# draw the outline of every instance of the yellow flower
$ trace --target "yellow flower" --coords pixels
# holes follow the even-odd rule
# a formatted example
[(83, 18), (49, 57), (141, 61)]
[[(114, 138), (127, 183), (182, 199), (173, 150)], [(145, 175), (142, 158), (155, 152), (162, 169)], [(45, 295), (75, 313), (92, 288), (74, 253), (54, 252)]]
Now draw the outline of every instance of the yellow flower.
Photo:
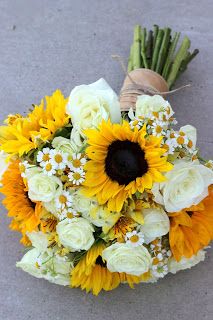
[(4, 174), (1, 182), (3, 186), (0, 191), (6, 197), (2, 202), (5, 206), (8, 211), (8, 216), (13, 218), (10, 227), (12, 230), (21, 232), (23, 236), (21, 242), (25, 245), (29, 245), (30, 241), (26, 235), (26, 232), (38, 231), (40, 230), (44, 232), (50, 232), (54, 231), (57, 223), (56, 219), (43, 208), (40, 202), (32, 202), (28, 197), (27, 190), (20, 172), (19, 165), (19, 161), (13, 161), (9, 166), (7, 170)]
[(145, 127), (140, 130), (137, 129), (131, 130), (129, 123), (124, 121), (122, 125), (103, 121), (98, 129), (90, 129), (83, 131), (87, 137), (89, 145), (86, 150), (86, 154), (90, 159), (85, 166), (86, 174), (84, 194), (88, 197), (96, 196), (99, 204), (107, 204), (109, 210), (120, 212), (126, 199), (138, 191), (142, 193), (145, 188), (151, 189), (154, 182), (160, 182), (166, 180), (162, 173), (172, 169), (172, 165), (167, 161), (167, 157), (163, 156), (166, 150), (160, 146), (162, 137), (148, 136)]
[(120, 283), (127, 282), (131, 288), (134, 288), (134, 284), (144, 281), (148, 280), (150, 278), (150, 274), (146, 273), (139, 277), (138, 276), (128, 275), (124, 273), (120, 273), (116, 272), (111, 273), (106, 267), (105, 263), (102, 259), (102, 253), (106, 246), (103, 241), (95, 244), (78, 263), (72, 271), (71, 274), (71, 287), (81, 287), (82, 290), (86, 290), (88, 292), (92, 291), (93, 295), (98, 295), (101, 290), (109, 291), (114, 289), (119, 286)]
[(67, 101), (59, 90), (56, 90), (52, 96), (46, 96), (41, 102), (40, 106), (35, 106), (32, 112), (28, 114), (26, 118), (19, 115), (10, 116), (6, 123), (9, 125), (0, 127), (0, 142), (1, 146), (0, 149), (5, 151), (7, 153), (14, 155), (19, 154), (17, 155), (21, 156), (33, 149), (37, 148), (39, 141), (46, 141), (52, 137), (56, 131), (66, 125), (69, 121), (69, 117), (66, 113), (66, 107)]

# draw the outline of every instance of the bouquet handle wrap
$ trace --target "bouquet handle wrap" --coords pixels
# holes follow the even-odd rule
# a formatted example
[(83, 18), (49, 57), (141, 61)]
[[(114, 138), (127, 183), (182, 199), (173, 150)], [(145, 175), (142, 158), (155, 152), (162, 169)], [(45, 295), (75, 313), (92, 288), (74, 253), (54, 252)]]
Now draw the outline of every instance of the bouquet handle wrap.
[(120, 94), (120, 105), (121, 111), (127, 111), (131, 108), (135, 109), (136, 100), (138, 95), (147, 94), (152, 95), (161, 93), (165, 98), (165, 92), (169, 91), (168, 85), (164, 78), (153, 70), (143, 68), (139, 68), (131, 71), (127, 75), (122, 86)]

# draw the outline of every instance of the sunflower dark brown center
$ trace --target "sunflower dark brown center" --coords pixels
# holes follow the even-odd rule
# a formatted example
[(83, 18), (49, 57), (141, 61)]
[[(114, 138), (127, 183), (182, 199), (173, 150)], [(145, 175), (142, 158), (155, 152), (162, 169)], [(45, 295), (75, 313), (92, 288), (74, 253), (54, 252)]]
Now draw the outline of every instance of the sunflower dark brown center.
[(145, 158), (145, 154), (138, 143), (135, 143), (128, 140), (123, 141), (117, 140), (112, 143), (108, 148), (108, 152), (105, 161), (105, 170), (107, 174), (113, 181), (117, 181), (121, 185), (126, 185), (137, 178), (143, 176), (148, 170), (148, 166), (147, 162)]

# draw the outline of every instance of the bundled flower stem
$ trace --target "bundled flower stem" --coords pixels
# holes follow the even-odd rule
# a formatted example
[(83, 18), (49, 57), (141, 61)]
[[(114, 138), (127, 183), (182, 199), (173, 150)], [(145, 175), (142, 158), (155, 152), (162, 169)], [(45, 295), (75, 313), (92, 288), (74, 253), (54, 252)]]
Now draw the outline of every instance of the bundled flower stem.
[(179, 48), (176, 53), (177, 46), (180, 37), (180, 33), (175, 32), (172, 37), (172, 30), (167, 27), (163, 29), (159, 28), (160, 27), (154, 24), (153, 30), (147, 32), (146, 28), (141, 28), (141, 25), (136, 25), (134, 30), (134, 34), (133, 43), (130, 50), (130, 54), (128, 62), (128, 72), (138, 68), (143, 68), (150, 69), (156, 72), (161, 75), (165, 79), (168, 84), (169, 89), (173, 87), (177, 79), (186, 69), (191, 60), (198, 54), (199, 50), (195, 49), (192, 53), (189, 51), (190, 47), (190, 42), (189, 37), (185, 36)]

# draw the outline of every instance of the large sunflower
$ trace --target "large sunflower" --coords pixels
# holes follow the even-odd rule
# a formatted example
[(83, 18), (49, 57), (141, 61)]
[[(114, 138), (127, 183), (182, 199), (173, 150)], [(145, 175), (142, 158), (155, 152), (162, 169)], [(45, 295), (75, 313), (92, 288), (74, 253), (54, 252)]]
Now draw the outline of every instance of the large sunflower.
[(67, 99), (65, 99), (60, 90), (56, 90), (52, 96), (46, 96), (41, 102), (39, 106), (34, 106), (33, 112), (29, 113), (27, 117), (23, 117), (19, 115), (11, 116), (6, 120), (7, 126), (0, 126), (0, 142), (1, 146), (0, 149), (12, 155), (17, 154), (21, 156), (26, 153), (33, 149), (38, 147), (38, 141), (45, 141), (51, 138), (54, 133), (59, 129), (66, 125), (69, 121), (69, 117), (66, 113), (66, 109)]
[(125, 273), (121, 273), (115, 272), (111, 273), (106, 267), (102, 259), (102, 253), (106, 246), (103, 242), (99, 242), (92, 247), (78, 263), (72, 271), (71, 274), (71, 287), (81, 287), (82, 290), (91, 291), (94, 295), (98, 295), (101, 290), (109, 291), (115, 289), (121, 283), (127, 282), (132, 289), (136, 283), (137, 284), (143, 281), (146, 281), (150, 279), (150, 274), (148, 272), (140, 276), (129, 275)]
[(19, 167), (19, 161), (13, 161), (9, 166), (7, 170), (4, 174), (1, 182), (3, 186), (0, 191), (6, 197), (2, 202), (5, 206), (8, 211), (8, 216), (13, 218), (13, 219), (9, 227), (13, 230), (21, 232), (23, 236), (21, 242), (25, 245), (29, 245), (30, 241), (26, 235), (27, 232), (42, 230), (43, 232), (55, 230), (56, 220), (52, 215), (47, 213), (43, 207), (42, 209), (41, 203), (35, 203), (31, 201), (28, 197), (27, 190), (20, 172)]
[(85, 130), (85, 135), (87, 136), (89, 145), (86, 150), (87, 155), (90, 159), (84, 167), (87, 171), (84, 185), (85, 187), (84, 194), (89, 197), (96, 196), (99, 203), (103, 204), (107, 203), (108, 210), (120, 212), (126, 199), (138, 191), (142, 193), (145, 188), (151, 189), (154, 182), (162, 182), (166, 178), (161, 174), (172, 169), (172, 165), (167, 162), (167, 157), (163, 156), (166, 150), (160, 146), (162, 138), (153, 136), (147, 136), (146, 128), (139, 130), (136, 127), (133, 131), (130, 127), (129, 123), (124, 121), (122, 125), (116, 124), (111, 124), (110, 121), (106, 122), (103, 121), (98, 129), (91, 129)]
[(178, 261), (183, 257), (189, 258), (197, 253), (201, 249), (208, 245), (213, 238), (213, 185), (209, 187), (209, 194), (201, 203), (196, 206), (192, 206), (192, 207), (170, 215), (170, 230), (169, 237), (171, 250), (175, 259)]

